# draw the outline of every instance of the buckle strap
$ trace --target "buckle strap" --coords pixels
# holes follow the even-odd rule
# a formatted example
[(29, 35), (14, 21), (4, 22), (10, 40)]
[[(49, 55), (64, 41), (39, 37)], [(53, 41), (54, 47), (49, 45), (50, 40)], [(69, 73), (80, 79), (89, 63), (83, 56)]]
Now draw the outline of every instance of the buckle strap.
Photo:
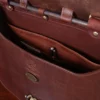
[(73, 10), (63, 7), (62, 10), (61, 14), (61, 18), (63, 21), (72, 22), (73, 14)]
[(20, 7), (25, 8), (27, 7), (28, 1), (29, 0), (20, 0)]

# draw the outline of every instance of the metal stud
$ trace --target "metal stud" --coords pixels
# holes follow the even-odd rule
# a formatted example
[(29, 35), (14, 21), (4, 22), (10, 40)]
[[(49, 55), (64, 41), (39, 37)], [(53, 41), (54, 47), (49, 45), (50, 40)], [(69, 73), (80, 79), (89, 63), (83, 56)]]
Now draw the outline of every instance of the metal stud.
[(89, 19), (92, 18), (92, 15), (89, 15)]
[(30, 100), (38, 100), (35, 98), (30, 98)]
[(48, 16), (44, 15), (43, 18), (43, 19), (48, 20)]
[(98, 32), (94, 31), (93, 34), (94, 36), (98, 36), (100, 34)]
[(26, 100), (37, 100), (37, 98), (35, 98), (31, 95), (25, 95)]
[(57, 57), (57, 51), (55, 47), (51, 47), (50, 50), (51, 55), (53, 59), (56, 59)]
[(14, 8), (10, 5), (9, 5), (5, 7), (8, 9), (6, 10), (13, 11)]

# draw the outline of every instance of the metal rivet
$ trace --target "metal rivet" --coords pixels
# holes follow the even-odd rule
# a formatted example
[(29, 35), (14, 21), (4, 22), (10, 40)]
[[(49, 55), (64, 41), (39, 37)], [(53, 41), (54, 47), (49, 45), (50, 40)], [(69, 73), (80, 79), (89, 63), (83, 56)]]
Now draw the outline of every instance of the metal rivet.
[(48, 20), (48, 16), (44, 15), (43, 18), (43, 19)]
[(89, 20), (92, 16), (93, 15), (89, 15)]
[(37, 99), (32, 97), (32, 98), (29, 99), (31, 100), (37, 100)]
[(37, 100), (37, 98), (35, 98), (31, 95), (25, 95), (26, 100)]
[(99, 33), (95, 31), (96, 32), (93, 32), (94, 37), (95, 36), (98, 36), (99, 34)]
[(6, 6), (7, 10), (12, 11), (13, 11), (13, 7), (11, 5), (7, 5), (9, 6)]

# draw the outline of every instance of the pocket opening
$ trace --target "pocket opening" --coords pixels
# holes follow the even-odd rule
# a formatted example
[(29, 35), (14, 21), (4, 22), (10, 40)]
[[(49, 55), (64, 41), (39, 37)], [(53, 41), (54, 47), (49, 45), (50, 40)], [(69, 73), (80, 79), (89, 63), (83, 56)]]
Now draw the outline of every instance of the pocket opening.
[[(40, 58), (52, 63), (57, 65), (63, 68), (71, 71), (75, 73), (84, 73), (91, 72), (95, 70), (98, 70), (100, 66), (99, 64), (94, 63), (91, 61), (85, 58), (81, 55), (80, 55), (77, 53), (75, 53), (79, 55), (76, 55), (81, 57), (79, 58), (85, 59), (86, 62), (87, 60), (87, 65), (88, 63), (92, 65), (94, 65), (88, 68), (88, 65), (86, 66), (83, 65), (83, 67), (80, 63), (80, 62), (77, 64), (76, 65), (72, 62), (66, 60), (64, 63), (62, 59), (62, 61), (56, 60), (53, 59), (40, 50), (40, 48), (36, 48), (32, 46), (29, 44), (27, 44), (29, 43), (17, 35), (21, 34), (20, 33), (22, 29), (20, 29), (16, 27), (15, 28), (19, 29), (16, 31), (17, 30), (13, 28), (15, 27), (10, 25), (9, 29), (10, 28), (10, 30), (12, 30), (14, 35), (15, 34), (18, 36), (20, 43), (19, 43), (21, 48), (28, 52), (29, 52), (34, 55)], [(96, 68), (91, 68), (94, 66)], [(24, 29), (23, 32), (25, 31)], [(26, 32), (28, 32), (27, 30)], [(48, 53), (47, 51), (46, 53)], [(73, 51), (72, 53), (74, 53)], [(85, 63), (84, 61), (83, 63)], [(29, 33), (30, 35), (30, 32)]]

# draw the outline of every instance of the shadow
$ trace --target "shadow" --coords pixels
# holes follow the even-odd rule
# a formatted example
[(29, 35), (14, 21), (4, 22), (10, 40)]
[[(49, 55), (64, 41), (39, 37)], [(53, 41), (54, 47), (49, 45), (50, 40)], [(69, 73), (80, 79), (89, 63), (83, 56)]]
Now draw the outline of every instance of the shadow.
[(11, 29), (7, 24), (7, 19), (5, 14), (2, 8), (0, 6), (0, 34), (1, 34), (8, 39), (13, 42), (17, 44), (18, 45), (22, 44), (20, 43), (20, 39)]

